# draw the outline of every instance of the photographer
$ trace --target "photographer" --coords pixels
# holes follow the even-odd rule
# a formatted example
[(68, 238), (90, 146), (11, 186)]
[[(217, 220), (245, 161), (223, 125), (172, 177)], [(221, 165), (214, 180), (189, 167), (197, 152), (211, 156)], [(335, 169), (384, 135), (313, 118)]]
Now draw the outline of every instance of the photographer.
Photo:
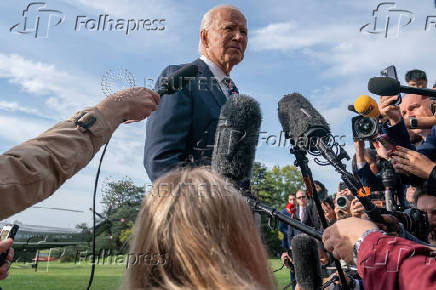
[(365, 289), (381, 289), (385, 290), (394, 289), (414, 289), (434, 289), (435, 285), (436, 269), (436, 263), (434, 263), (434, 249), (399, 237), (388, 235), (379, 229), (377, 225), (368, 220), (352, 217), (346, 219), (340, 220), (325, 230), (323, 234), (323, 240), (325, 248), (332, 253), (336, 258), (345, 260), (348, 263), (356, 263), (360, 277), (362, 277)]
[[(410, 137), (406, 128), (403, 118), (407, 119), (426, 117), (432, 117), (433, 113), (431, 109), (432, 102), (430, 98), (418, 95), (407, 94), (403, 99), (403, 102), (398, 106), (391, 103), (397, 100), (398, 96), (382, 96), (380, 102), (379, 109), (381, 114), (385, 116), (388, 122), (383, 123), (383, 128), (393, 144), (401, 146), (410, 149), (415, 149), (414, 145), (411, 144)], [(436, 160), (436, 128), (426, 129), (415, 128), (415, 124), (412, 125), (413, 129), (410, 129), (410, 131), (421, 136), (424, 141), (421, 145), (417, 146), (415, 150), (425, 155), (432, 160)]]
[(371, 188), (372, 191), (383, 191), (384, 187), (379, 174), (378, 170), (375, 156), (370, 156), (369, 152), (364, 147), (365, 145), (364, 140), (359, 139), (354, 141), (355, 148), (356, 152), (355, 159), (355, 170), (358, 178), (362, 185)]

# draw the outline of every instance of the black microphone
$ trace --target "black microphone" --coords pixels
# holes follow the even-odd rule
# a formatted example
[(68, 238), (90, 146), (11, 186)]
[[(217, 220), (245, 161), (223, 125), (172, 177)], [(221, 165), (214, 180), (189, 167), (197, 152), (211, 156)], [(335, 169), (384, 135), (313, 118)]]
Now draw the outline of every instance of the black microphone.
[(317, 242), (312, 238), (306, 235), (298, 235), (293, 238), (292, 243), (292, 257), (294, 265), (296, 281), (301, 289), (310, 290), (317, 290), (321, 289), (322, 283), (321, 271), (321, 267), (319, 255)]
[(192, 64), (188, 64), (179, 69), (168, 76), (166, 82), (161, 81), (157, 93), (162, 96), (164, 94), (173, 94), (179, 90), (188, 83), (188, 82), (196, 77), (198, 73), (198, 66)]
[(429, 96), (436, 99), (436, 90), (429, 89), (425, 88), (417, 88), (405, 86), (402, 86), (398, 80), (392, 78), (386, 77), (374, 77), (369, 80), (368, 85), (368, 89), (371, 93), (382, 96), (392, 96), (397, 95), (400, 93), (412, 94), (416, 94), (425, 96)]
[(260, 108), (258, 102), (246, 95), (232, 95), (222, 107), (216, 131), (214, 148), (213, 152), (211, 165), (214, 170), (233, 181), (242, 189), (249, 190), (250, 181), (255, 157), (256, 147), (258, 143), (260, 127), (262, 118)]
[(278, 114), (280, 122), (287, 138), (291, 138), (296, 146), (297, 145), (300, 149), (307, 151), (309, 150), (311, 145), (307, 141), (312, 137), (324, 137), (330, 133), (330, 128), (324, 117), (319, 114), (314, 108), (311, 103), (300, 94), (296, 93), (291, 93), (293, 94), (286, 95), (278, 102)]

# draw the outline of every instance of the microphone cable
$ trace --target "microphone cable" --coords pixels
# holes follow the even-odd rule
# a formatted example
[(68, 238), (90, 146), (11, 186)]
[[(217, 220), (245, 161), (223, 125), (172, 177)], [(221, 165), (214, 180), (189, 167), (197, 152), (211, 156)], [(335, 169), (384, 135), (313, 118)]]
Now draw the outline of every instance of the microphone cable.
[(274, 273), (279, 271), (283, 269), (285, 265), (286, 264), (282, 264), (282, 266), (278, 269), (271, 271)]
[(98, 169), (96, 174), (94, 187), (93, 196), (93, 229), (92, 250), (92, 257), (91, 272), (88, 284), (87, 290), (90, 290), (93, 281), (95, 270), (95, 250), (96, 230), (95, 231), (96, 223), (96, 193), (101, 169), (101, 165), (106, 152), (106, 150), (110, 140), (105, 144), (102, 154), (100, 158)]

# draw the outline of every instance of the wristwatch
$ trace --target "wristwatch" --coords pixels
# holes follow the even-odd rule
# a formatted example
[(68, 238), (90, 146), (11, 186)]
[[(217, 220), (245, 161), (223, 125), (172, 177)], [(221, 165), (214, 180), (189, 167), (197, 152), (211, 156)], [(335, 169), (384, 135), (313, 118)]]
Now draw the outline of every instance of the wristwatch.
[(353, 260), (356, 266), (357, 264), (357, 258), (359, 249), (361, 244), (366, 236), (373, 232), (380, 232), (385, 235), (388, 233), (378, 229), (369, 229), (363, 233), (353, 247)]
[(410, 128), (412, 129), (416, 129), (418, 126), (418, 120), (414, 117), (410, 117)]

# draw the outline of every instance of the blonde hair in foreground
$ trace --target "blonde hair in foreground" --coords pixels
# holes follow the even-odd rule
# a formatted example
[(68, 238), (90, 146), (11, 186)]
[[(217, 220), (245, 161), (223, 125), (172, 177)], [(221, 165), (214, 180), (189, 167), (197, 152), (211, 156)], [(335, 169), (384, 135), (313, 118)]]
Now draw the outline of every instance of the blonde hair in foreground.
[(253, 215), (247, 203), (237, 190), (218, 175), (205, 168), (194, 169), (178, 169), (163, 176), (156, 181), (152, 189), (145, 197), (136, 221), (130, 255), (152, 254), (165, 255), (165, 262), (150, 264), (142, 260), (133, 262), (133, 257), (129, 262), (123, 289), (271, 289), (275, 288), (273, 277), (268, 264), (266, 251), (262, 243), (254, 221)]

